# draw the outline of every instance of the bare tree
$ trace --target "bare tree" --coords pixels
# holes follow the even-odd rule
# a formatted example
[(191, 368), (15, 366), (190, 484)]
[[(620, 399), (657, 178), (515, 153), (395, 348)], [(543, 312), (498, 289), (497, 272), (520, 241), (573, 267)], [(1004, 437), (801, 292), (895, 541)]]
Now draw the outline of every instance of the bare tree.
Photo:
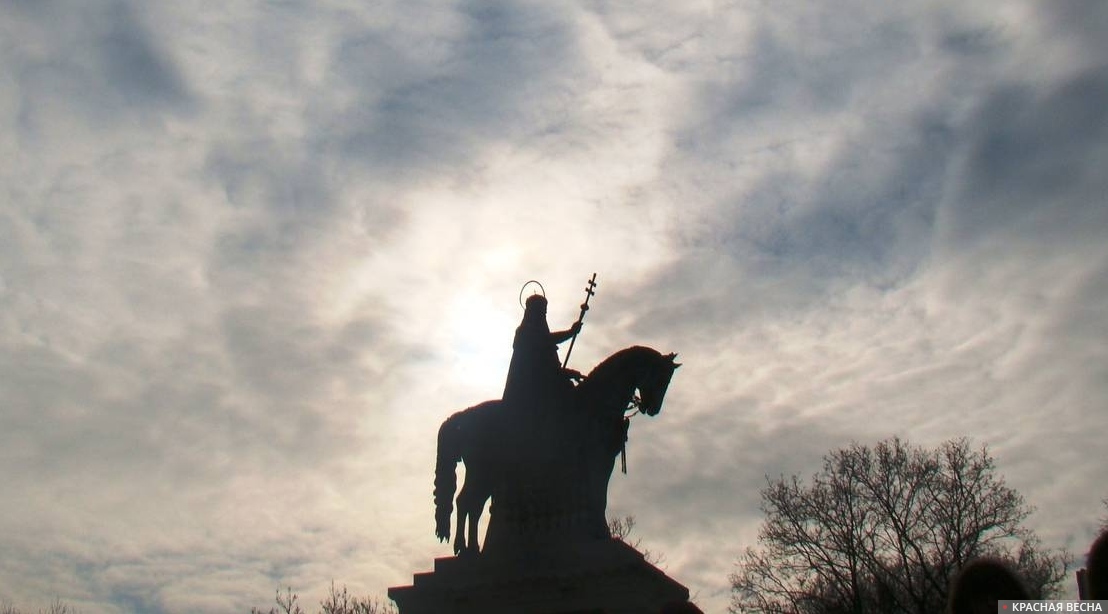
[[(321, 603), (320, 614), (396, 614), (397, 610), (394, 604), (367, 597), (360, 598), (349, 594), (345, 585), (339, 592), (332, 581), (329, 594)], [(276, 596), (278, 606), (267, 611), (262, 611), (255, 607), (251, 609), (251, 614), (305, 614), (298, 602), (299, 596), (292, 592), (290, 586), (284, 595), (278, 590)]]
[[(66, 603), (59, 598), (55, 598), (46, 610), (39, 609), (38, 614), (79, 614), (78, 610), (72, 608)], [(8, 601), (4, 601), (0, 603), (0, 614), (21, 614), (21, 611)]]
[(972, 451), (966, 439), (951, 440), (933, 451), (911, 447), (897, 437), (870, 448), (856, 444), (825, 456), (823, 469), (814, 475), (810, 487), (795, 476), (770, 481), (762, 493), (766, 521), (759, 534), (760, 549), (749, 548), (739, 557), (738, 570), (732, 576), (732, 611), (780, 614), (897, 613), (929, 614), (943, 610), (951, 577), (967, 562), (982, 555), (1009, 559), (1035, 599), (1053, 596), (1065, 575), (1066, 553), (1043, 551), (1037, 538), (1021, 524), (1032, 511), (1018, 493), (1005, 485), (986, 449)]
[(291, 587), (288, 587), (284, 596), (278, 588), (276, 595), (277, 608), (271, 608), (267, 611), (262, 611), (255, 607), (251, 609), (251, 614), (304, 614), (298, 602), (299, 596), (291, 591)]
[(642, 548), (641, 545), (642, 539), (638, 537), (631, 538), (636, 523), (634, 515), (627, 515), (623, 517), (613, 517), (608, 520), (608, 524), (609, 530), (613, 538), (620, 540), (642, 553), (646, 561), (655, 566), (660, 565), (664, 562), (664, 555), (657, 554), (648, 549)]
[(383, 602), (375, 598), (350, 596), (345, 585), (339, 593), (332, 582), (329, 595), (321, 604), (323, 614), (395, 614), (397, 610), (392, 603)]

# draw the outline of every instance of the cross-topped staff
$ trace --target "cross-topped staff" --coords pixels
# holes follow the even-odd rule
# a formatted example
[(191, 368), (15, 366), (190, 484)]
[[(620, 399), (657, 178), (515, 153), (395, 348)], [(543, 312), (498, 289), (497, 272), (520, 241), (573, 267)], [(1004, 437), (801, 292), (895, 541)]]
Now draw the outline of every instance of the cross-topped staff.
[[(595, 294), (596, 282), (596, 273), (594, 272), (586, 288), (586, 298), (580, 307), (581, 309), (577, 323), (582, 323), (585, 315), (589, 308), (589, 299)], [(573, 349), (578, 332), (573, 335), (562, 366), (566, 368), (571, 353)]]

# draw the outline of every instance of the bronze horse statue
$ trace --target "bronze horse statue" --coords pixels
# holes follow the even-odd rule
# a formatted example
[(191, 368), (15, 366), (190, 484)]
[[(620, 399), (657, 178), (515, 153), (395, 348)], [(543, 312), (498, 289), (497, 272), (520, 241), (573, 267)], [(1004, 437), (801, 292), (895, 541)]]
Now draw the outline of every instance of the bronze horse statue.
[[(605, 516), (608, 485), (615, 461), (626, 439), (625, 415), (630, 408), (650, 416), (658, 415), (673, 373), (680, 364), (675, 362), (676, 354), (664, 355), (648, 347), (634, 346), (617, 352), (602, 362), (574, 389), (572, 407), (560, 408), (557, 415), (547, 418), (557, 423), (552, 430), (565, 435), (553, 439), (554, 445), (569, 448), (560, 453), (577, 469), (571, 474), (584, 494), (585, 522), (590, 535), (597, 538), (610, 537)], [(434, 498), (436, 505), (436, 534), (442, 542), (449, 539), (453, 497), (456, 487), (456, 464), (465, 462), (466, 480), (457, 498), (458, 515), (454, 546), (455, 554), (478, 553), (478, 526), (485, 504), (493, 495), (498, 483), (506, 478), (508, 468), (528, 462), (509, 442), (519, 438), (521, 416), (528, 408), (511, 407), (499, 400), (485, 402), (454, 414), (439, 429)], [(515, 444), (528, 446), (529, 441)]]

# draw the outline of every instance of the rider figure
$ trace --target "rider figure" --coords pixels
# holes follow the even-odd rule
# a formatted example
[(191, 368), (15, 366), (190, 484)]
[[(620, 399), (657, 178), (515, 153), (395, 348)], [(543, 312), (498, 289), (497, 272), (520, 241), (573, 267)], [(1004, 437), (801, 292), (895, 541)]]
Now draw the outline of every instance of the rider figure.
[(537, 294), (527, 298), (523, 319), (516, 331), (513, 343), (513, 352), (502, 400), (510, 404), (529, 405), (557, 406), (568, 401), (573, 389), (571, 379), (581, 379), (581, 374), (575, 370), (562, 368), (557, 353), (557, 345), (577, 334), (581, 328), (581, 322), (575, 322), (567, 331), (551, 332), (546, 319), (547, 301), (543, 296)]

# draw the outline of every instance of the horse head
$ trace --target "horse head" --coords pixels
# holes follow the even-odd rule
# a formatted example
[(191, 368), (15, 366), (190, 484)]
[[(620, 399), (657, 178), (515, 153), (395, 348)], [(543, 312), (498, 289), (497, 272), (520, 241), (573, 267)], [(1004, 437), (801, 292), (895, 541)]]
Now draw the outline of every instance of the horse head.
[(646, 376), (639, 381), (638, 386), (641, 397), (639, 405), (639, 411), (649, 416), (654, 416), (659, 413), (667, 390), (674, 372), (681, 364), (675, 362), (676, 352), (665, 355), (658, 355), (658, 359), (651, 364)]

